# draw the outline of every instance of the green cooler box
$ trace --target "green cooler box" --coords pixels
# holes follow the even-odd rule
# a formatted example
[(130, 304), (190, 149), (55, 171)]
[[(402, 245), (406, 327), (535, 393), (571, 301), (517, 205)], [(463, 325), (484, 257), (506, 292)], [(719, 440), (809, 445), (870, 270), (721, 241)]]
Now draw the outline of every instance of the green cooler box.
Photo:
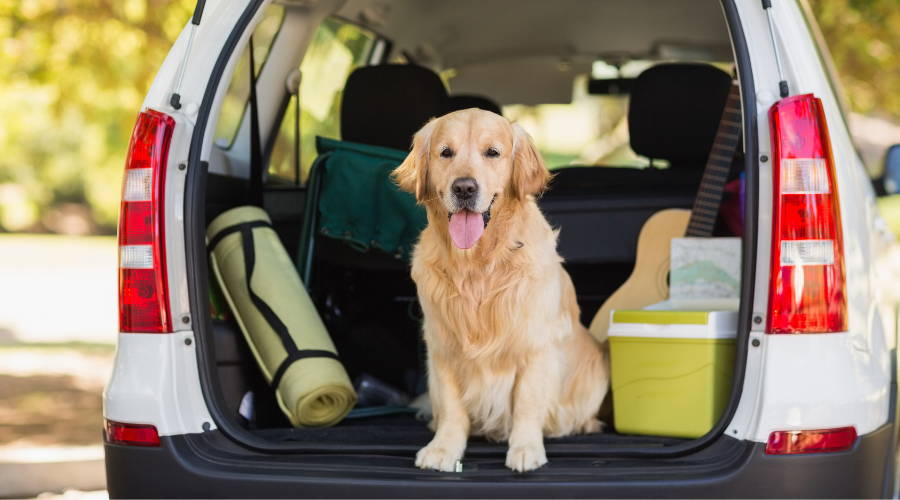
[(695, 438), (704, 435), (713, 427), (724, 409), (730, 394), (733, 371), (737, 317), (737, 311), (641, 310), (613, 311), (609, 330), (612, 392), (615, 426), (618, 433)]

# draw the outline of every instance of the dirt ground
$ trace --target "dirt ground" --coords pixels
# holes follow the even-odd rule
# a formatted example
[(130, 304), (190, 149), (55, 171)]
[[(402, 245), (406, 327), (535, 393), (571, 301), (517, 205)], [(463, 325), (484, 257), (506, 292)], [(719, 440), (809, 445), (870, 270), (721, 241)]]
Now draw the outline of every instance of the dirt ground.
[(109, 237), (90, 237), (84, 238), (32, 235), (0, 235), (0, 455), (9, 456), (11, 450), (41, 447), (100, 445), (102, 424), (101, 411), (103, 386), (111, 373), (116, 335), (116, 241)]
[(76, 378), (69, 376), (39, 376), (21, 377), (0, 375), (0, 445), (21, 441), (27, 441), (35, 445), (82, 445), (98, 443), (100, 434), (101, 412), (101, 396), (99, 392), (79, 387)]
[(0, 347), (0, 447), (69, 446), (99, 445), (101, 441), (102, 421), (102, 390), (111, 370), (113, 349), (108, 346), (79, 347), (68, 346), (36, 347)]

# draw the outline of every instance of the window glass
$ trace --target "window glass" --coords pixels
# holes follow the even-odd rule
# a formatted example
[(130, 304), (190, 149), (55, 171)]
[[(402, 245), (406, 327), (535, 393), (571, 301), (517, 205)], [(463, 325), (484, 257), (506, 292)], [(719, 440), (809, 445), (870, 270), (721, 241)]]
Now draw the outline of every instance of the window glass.
[[(299, 92), (300, 108), (300, 163), (301, 181), (305, 182), (309, 169), (317, 155), (315, 145), (315, 136), (340, 138), (339, 116), (342, 92), (347, 79), (352, 70), (365, 64), (377, 38), (375, 34), (358, 26), (336, 18), (327, 18), (317, 29), (300, 65), (301, 79)], [(270, 157), (269, 168), (270, 177), (293, 180), (295, 165), (295, 128), (296, 98), (291, 98), (287, 107)]]
[[(216, 145), (225, 149), (230, 148), (238, 129), (248, 101), (249, 93), (249, 44), (238, 60), (227, 91), (223, 99), (219, 118), (216, 126), (214, 138)], [(263, 17), (254, 30), (253, 35), (254, 60), (256, 67), (257, 76), (267, 57), (269, 50), (282, 23), (284, 16), (284, 7), (277, 5), (270, 5), (264, 10)]]
[[(587, 75), (578, 75), (574, 81), (573, 100), (567, 104), (509, 105), (502, 108), (506, 117), (521, 124), (532, 136), (548, 167), (552, 169), (573, 165), (595, 165), (645, 167), (649, 165), (649, 160), (634, 153), (630, 148), (627, 122), (628, 106), (628, 95), (591, 95), (587, 93)], [(654, 166), (661, 166), (661, 161), (654, 161)]]
[[(633, 78), (657, 62), (644, 60), (629, 61), (617, 68), (603, 62), (595, 62), (589, 74), (575, 75), (571, 102), (565, 104), (503, 105), (503, 112), (506, 117), (521, 124), (532, 136), (549, 169), (561, 168), (572, 165), (643, 168), (650, 166), (650, 159), (637, 154), (630, 147), (628, 123), (629, 96), (625, 94), (617, 95), (592, 95), (587, 92), (589, 79)], [(668, 162), (662, 159), (653, 159), (653, 168), (668, 168)], [(710, 63), (730, 73), (733, 66), (729, 63)]]

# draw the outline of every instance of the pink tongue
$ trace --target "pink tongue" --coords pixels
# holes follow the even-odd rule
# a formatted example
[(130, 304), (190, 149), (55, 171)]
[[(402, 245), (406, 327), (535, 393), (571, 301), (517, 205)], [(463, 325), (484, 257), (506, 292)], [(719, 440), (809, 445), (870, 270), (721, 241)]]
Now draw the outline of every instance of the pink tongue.
[(462, 210), (451, 215), (449, 223), (449, 231), (454, 244), (461, 249), (468, 249), (472, 247), (481, 236), (484, 230), (484, 223), (482, 214), (466, 210)]

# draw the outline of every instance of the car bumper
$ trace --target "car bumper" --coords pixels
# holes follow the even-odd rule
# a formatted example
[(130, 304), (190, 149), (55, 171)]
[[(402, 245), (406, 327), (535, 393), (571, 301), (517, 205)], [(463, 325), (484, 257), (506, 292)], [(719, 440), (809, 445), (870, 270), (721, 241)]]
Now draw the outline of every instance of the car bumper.
[[(770, 457), (764, 453), (764, 444), (739, 441), (723, 436), (734, 455), (730, 460), (715, 459), (722, 467), (716, 469), (681, 466), (656, 468), (652, 474), (628, 473), (642, 468), (634, 459), (626, 470), (621, 463), (606, 467), (601, 459), (590, 463), (595, 467), (576, 473), (574, 468), (564, 473), (554, 466), (553, 456), (549, 466), (530, 474), (518, 475), (497, 469), (491, 475), (430, 473), (415, 470), (411, 457), (371, 457), (349, 460), (336, 455), (273, 455), (242, 458), (243, 449), (235, 448), (211, 452), (202, 446), (207, 440), (194, 435), (163, 437), (161, 446), (156, 449), (105, 444), (108, 489), (111, 498), (186, 497), (319, 497), (323, 498), (488, 497), (540, 498), (561, 497), (819, 497), (877, 498), (892, 494), (895, 439), (893, 425), (889, 424), (860, 438), (853, 448), (844, 452)], [(609, 474), (619, 469), (622, 474)]]

